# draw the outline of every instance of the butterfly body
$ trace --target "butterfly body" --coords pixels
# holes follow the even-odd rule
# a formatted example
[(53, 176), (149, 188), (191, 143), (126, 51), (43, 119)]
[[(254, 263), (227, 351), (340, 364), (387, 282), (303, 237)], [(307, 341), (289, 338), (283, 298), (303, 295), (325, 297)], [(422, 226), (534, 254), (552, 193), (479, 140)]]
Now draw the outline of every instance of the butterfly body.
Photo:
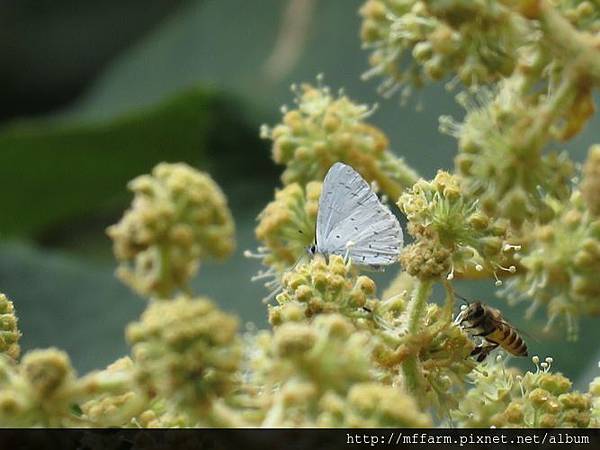
[(353, 264), (377, 270), (384, 266), (397, 262), (403, 243), (403, 235), (401, 227), (397, 219), (387, 207), (381, 203), (366, 181), (351, 167), (342, 163), (336, 163), (330, 169), (325, 178), (320, 199), (316, 230), (316, 243), (308, 249), (310, 254), (337, 255), (349, 258)]

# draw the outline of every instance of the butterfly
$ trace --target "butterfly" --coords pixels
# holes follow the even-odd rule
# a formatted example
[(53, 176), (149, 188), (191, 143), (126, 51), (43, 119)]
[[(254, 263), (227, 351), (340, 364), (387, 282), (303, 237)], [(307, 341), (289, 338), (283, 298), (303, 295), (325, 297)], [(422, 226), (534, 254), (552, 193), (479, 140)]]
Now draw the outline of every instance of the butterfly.
[(351, 166), (337, 162), (330, 168), (324, 179), (317, 217), (315, 242), (308, 250), (310, 255), (320, 254), (325, 256), (338, 255), (349, 259), (353, 264), (380, 271), (383, 267), (397, 262), (403, 245), (403, 234), (402, 229), (396, 217), (378, 198), (369, 185)]

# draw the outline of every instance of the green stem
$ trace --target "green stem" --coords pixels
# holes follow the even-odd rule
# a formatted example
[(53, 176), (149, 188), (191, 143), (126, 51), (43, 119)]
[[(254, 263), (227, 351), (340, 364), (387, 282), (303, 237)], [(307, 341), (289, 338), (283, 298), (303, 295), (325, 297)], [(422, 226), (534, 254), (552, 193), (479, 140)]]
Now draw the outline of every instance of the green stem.
[(455, 295), (453, 287), (450, 281), (444, 280), (443, 284), (447, 294), (446, 298), (446, 302), (444, 306), (444, 316), (447, 320), (452, 321), (453, 312), (456, 300), (455, 299)]
[[(416, 335), (421, 329), (424, 314), (428, 299), (431, 293), (432, 286), (433, 282), (420, 280), (414, 291), (412, 300), (409, 305), (407, 331), (411, 335)], [(422, 376), (419, 365), (417, 355), (411, 355), (401, 364), (407, 390), (418, 397), (422, 383)]]
[(408, 329), (408, 333), (413, 335), (420, 331), (425, 308), (432, 289), (433, 282), (420, 280), (415, 289), (412, 300), (409, 306)]

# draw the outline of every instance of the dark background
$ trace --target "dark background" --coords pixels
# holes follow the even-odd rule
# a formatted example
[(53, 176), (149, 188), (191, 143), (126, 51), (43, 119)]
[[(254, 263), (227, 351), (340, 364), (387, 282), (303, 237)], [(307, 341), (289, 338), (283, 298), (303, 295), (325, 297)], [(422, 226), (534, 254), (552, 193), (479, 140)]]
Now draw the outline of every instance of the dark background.
[[(358, 0), (299, 0), (292, 15), (299, 32), (290, 36), (285, 10), (292, 4), (279, 0), (130, 0), (126, 1), (6, 0), (0, 4), (0, 289), (14, 300), (21, 323), (23, 348), (58, 346), (68, 351), (80, 372), (101, 367), (128, 351), (123, 335), (124, 326), (139, 315), (145, 304), (112, 276), (115, 265), (104, 229), (117, 221), (131, 198), (125, 187), (126, 181), (151, 169), (159, 161), (186, 161), (211, 173), (227, 193), (237, 224), (238, 248), (234, 257), (224, 264), (202, 266), (194, 288), (246, 320), (266, 327), (263, 287), (248, 280), (259, 269), (257, 261), (243, 258), (243, 250), (257, 247), (253, 232), (256, 216), (271, 197), (282, 169), (271, 163), (269, 142), (258, 139), (259, 124), (279, 121), (279, 106), (292, 103), (291, 82), (313, 82), (320, 72), (333, 89), (343, 88), (356, 101), (380, 105), (370, 121), (388, 133), (393, 150), (428, 178), (439, 168), (451, 168), (457, 142), (437, 131), (439, 115), (448, 114), (460, 119), (464, 113), (441, 83), (416, 93), (405, 107), (395, 98), (384, 100), (376, 94), (376, 81), (362, 82), (360, 76), (367, 68), (367, 53), (360, 48)], [(530, 342), (532, 354), (555, 357), (555, 368), (567, 374), (583, 388), (598, 371), (600, 329), (598, 319), (584, 319), (579, 342), (566, 344), (561, 328), (546, 335), (541, 331), (546, 319), (543, 311), (530, 321), (524, 321), (522, 307), (512, 308), (495, 298), (493, 282), (459, 283), (460, 294), (500, 306), (509, 319), (538, 339)], [(574, 159), (582, 160), (591, 142), (598, 141), (598, 118), (568, 147)], [(285, 39), (292, 44), (280, 59), (275, 49)], [(511, 360), (523, 368), (531, 368), (529, 361)], [(381, 288), (394, 270), (378, 278)]]

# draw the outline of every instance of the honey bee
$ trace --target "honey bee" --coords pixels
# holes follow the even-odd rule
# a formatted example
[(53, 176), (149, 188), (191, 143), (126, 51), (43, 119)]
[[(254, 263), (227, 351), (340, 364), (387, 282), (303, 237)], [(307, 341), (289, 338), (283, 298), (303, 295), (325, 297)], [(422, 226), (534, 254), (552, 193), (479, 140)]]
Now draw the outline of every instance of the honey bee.
[(505, 320), (499, 310), (491, 307), (480, 302), (475, 302), (470, 304), (459, 313), (455, 321), (458, 324), (468, 331), (471, 335), (481, 337), (484, 341), (475, 347), (471, 354), (479, 362), (484, 361), (491, 351), (499, 346), (509, 353), (516, 356), (528, 356), (527, 345), (516, 328)]

